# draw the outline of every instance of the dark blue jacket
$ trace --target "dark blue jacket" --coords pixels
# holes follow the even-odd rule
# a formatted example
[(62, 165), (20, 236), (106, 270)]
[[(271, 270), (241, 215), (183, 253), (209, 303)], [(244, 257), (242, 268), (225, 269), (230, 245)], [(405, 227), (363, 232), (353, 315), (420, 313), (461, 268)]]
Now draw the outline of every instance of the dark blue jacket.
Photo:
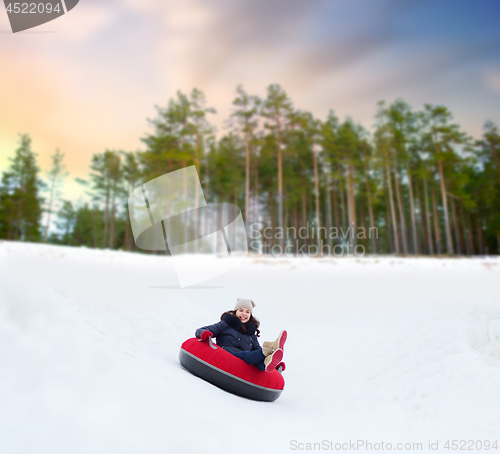
[(236, 353), (240, 351), (252, 351), (260, 348), (260, 346), (256, 334), (256, 326), (251, 322), (245, 323), (247, 333), (245, 334), (240, 331), (243, 325), (241, 321), (237, 316), (229, 314), (225, 314), (220, 322), (212, 325), (202, 327), (196, 330), (195, 335), (199, 339), (203, 331), (209, 330), (217, 340), (216, 344), (231, 353)]

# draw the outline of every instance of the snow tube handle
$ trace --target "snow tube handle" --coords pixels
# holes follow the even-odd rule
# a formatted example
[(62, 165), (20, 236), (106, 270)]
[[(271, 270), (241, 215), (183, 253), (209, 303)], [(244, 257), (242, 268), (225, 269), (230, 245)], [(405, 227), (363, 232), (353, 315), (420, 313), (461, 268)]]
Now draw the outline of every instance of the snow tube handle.
[[(213, 343), (212, 336), (210, 336), (208, 341), (209, 345), (212, 349), (217, 349), (217, 346)], [(205, 342), (201, 339), (199, 339), (200, 342)]]

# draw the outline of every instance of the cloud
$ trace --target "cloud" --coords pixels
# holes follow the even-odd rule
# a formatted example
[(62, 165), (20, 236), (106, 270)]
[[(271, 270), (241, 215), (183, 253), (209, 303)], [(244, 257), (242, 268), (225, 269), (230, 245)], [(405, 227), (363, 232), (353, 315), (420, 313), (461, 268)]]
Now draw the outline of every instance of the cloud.
[(304, 29), (316, 7), (325, 1), (321, 0), (310, 0), (306, 2), (299, 0), (276, 0), (271, 2), (263, 0), (255, 0), (251, 2), (237, 2), (225, 0), (218, 0), (203, 4), (197, 1), (190, 1), (190, 10), (200, 9), (208, 11), (203, 20), (195, 24), (186, 24), (184, 20), (182, 25), (189, 27), (189, 34), (185, 39), (190, 42), (190, 57), (194, 67), (206, 78), (215, 78), (229, 65), (243, 54), (249, 56), (249, 65), (256, 63), (255, 58), (260, 58), (281, 52), (289, 46), (293, 46), (303, 38)]
[(395, 24), (395, 17), (417, 5), (416, 0), (409, 0), (403, 7), (400, 1), (386, 0), (377, 3), (367, 0), (357, 0), (353, 2), (333, 2), (326, 0), (273, 0), (255, 0), (251, 2), (235, 2), (231, 0), (214, 0), (206, 2), (190, 0), (186, 2), (170, 2), (171, 10), (165, 22), (170, 31), (167, 35), (169, 43), (165, 45), (165, 53), (171, 55), (175, 48), (174, 62), (181, 61), (188, 76), (195, 85), (216, 83), (222, 79), (227, 80), (229, 75), (243, 82), (251, 78), (255, 80), (256, 67), (267, 74), (267, 81), (282, 81), (299, 88), (303, 88), (332, 73), (354, 64), (403, 38), (403, 34)]
[(385, 32), (387, 33), (361, 34), (349, 39), (341, 40), (334, 39), (320, 44), (305, 46), (299, 50), (288, 60), (286, 73), (293, 74), (293, 84), (298, 87), (305, 88), (309, 85), (313, 84), (315, 80), (320, 79), (349, 67), (354, 64), (387, 47), (397, 39), (397, 35), (390, 31)]
[[(490, 42), (472, 42), (460, 47), (442, 43), (430, 49), (424, 46), (418, 46), (405, 55), (404, 48), (394, 53), (391, 58), (396, 63), (391, 67), (372, 73), (370, 78), (367, 78), (366, 83), (358, 88), (355, 98), (361, 99), (377, 95), (383, 97), (390, 93), (401, 96), (405, 93), (410, 93), (416, 89), (427, 91), (429, 95), (434, 96), (437, 88), (451, 76), (455, 80), (465, 77), (469, 70), (494, 55), (500, 45), (500, 42), (488, 41)], [(424, 102), (431, 102), (430, 98)]]

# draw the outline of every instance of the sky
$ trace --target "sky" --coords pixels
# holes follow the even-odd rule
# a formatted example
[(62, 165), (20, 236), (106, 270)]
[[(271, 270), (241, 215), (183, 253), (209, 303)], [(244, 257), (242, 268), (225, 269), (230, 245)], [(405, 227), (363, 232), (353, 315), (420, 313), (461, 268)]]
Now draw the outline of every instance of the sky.
[(58, 147), (64, 154), (69, 174), (65, 182), (65, 198), (75, 200), (84, 190), (74, 179), (87, 177), (92, 155), (108, 149), (136, 150), (144, 148), (140, 139), (151, 130), (147, 120), (156, 117), (155, 105), (164, 107), (177, 90), (189, 93), (194, 86), (206, 93), (207, 105), (218, 111), (208, 119), (217, 127), (219, 136), (225, 132), (223, 121), (229, 117), (237, 85), (242, 84), (247, 92), (265, 97), (267, 85), (279, 83), (293, 101), (295, 108), (309, 111), (322, 120), (332, 108), (341, 119), (349, 116), (369, 129), (373, 126), (377, 100), (391, 102), (400, 97), (418, 111), (426, 103), (447, 105), (465, 132), (478, 138), (487, 119), (500, 125), (500, 2), (496, 0), (256, 0), (249, 1), (236, 0), (81, 0), (75, 8), (56, 20), (24, 32), (12, 34), (4, 6), (0, 5), (0, 172), (5, 171), (17, 146), (19, 133), (30, 133), (43, 177), (50, 166), (50, 157)]

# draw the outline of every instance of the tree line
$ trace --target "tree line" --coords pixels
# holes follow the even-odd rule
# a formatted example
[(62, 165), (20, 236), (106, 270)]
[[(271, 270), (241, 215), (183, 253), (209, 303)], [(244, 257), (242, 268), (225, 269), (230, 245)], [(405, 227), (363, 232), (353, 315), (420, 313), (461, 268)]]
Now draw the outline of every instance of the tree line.
[(481, 140), (474, 140), (454, 122), (452, 114), (445, 106), (426, 104), (416, 112), (401, 98), (389, 105), (379, 101), (372, 132), (349, 118), (340, 121), (332, 109), (323, 121), (308, 112), (297, 108), (280, 85), (271, 84), (264, 99), (248, 93), (238, 85), (224, 135), (217, 139), (209, 117), (216, 110), (207, 106), (204, 93), (195, 88), (188, 94), (178, 91), (165, 107), (156, 106), (156, 118), (148, 120), (153, 130), (143, 136), (144, 151), (107, 150), (93, 155), (88, 178), (79, 180), (91, 200), (77, 206), (61, 197), (60, 185), (66, 174), (62, 154), (58, 149), (52, 157), (52, 166), (43, 182), (28, 134), (22, 134), (9, 169), (3, 173), (0, 185), (0, 238), (112, 249), (139, 250), (134, 244), (127, 207), (127, 196), (141, 184), (169, 172), (192, 165), (196, 166), (207, 202), (231, 202), (241, 207), (250, 237), (250, 250), (265, 252), (273, 250), (302, 253), (305, 247), (314, 246), (319, 253), (331, 253), (332, 247), (351, 242), (351, 246), (361, 245), (367, 253), (427, 255), (479, 255), (500, 253), (500, 134), (497, 126), (486, 120)]

